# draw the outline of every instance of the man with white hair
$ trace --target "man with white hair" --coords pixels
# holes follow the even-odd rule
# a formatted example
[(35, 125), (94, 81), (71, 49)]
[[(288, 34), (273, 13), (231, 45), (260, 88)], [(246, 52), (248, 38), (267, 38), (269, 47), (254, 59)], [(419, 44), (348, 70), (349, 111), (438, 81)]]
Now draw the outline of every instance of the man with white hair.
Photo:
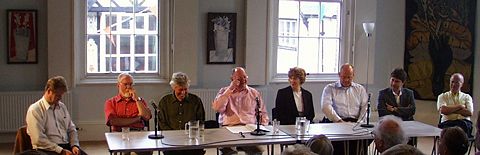
[(387, 115), (387, 116), (382, 117), (378, 124), (375, 128), (373, 132), (372, 132), (374, 136), (374, 142), (377, 150), (381, 153), (390, 148), (396, 145), (401, 144), (406, 144), (407, 140), (407, 139), (401, 126), (401, 119), (395, 116), (391, 115)]
[[(188, 92), (190, 84), (190, 81), (186, 73), (181, 72), (177, 72), (173, 74), (170, 83), (172, 89), (172, 93), (163, 96), (158, 106), (159, 108), (159, 125), (160, 129), (165, 130), (183, 130), (186, 122), (193, 121), (205, 121), (205, 113), (202, 101), (199, 97), (195, 95)], [(180, 155), (184, 154), (195, 155), (202, 155), (206, 152), (202, 149), (196, 149), (192, 150), (166, 151), (162, 152), (166, 155)]]

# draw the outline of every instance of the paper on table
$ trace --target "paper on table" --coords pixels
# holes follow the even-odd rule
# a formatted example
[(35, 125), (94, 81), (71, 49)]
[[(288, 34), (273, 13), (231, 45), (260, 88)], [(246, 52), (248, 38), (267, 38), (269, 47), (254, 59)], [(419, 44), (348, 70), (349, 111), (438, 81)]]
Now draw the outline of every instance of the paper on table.
[[(235, 133), (241, 133), (239, 132), (245, 133), (254, 131), (256, 129), (256, 125), (254, 124), (246, 124), (248, 125), (240, 126), (228, 126), (226, 127), (230, 132)], [(267, 131), (270, 131), (262, 125), (260, 125), (260, 129)]]

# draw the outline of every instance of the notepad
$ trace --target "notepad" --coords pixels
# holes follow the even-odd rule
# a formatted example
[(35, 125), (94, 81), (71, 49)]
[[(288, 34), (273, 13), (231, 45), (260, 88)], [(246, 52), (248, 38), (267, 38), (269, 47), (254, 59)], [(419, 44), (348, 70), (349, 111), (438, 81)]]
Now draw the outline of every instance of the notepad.
[[(225, 127), (231, 132), (234, 133), (238, 133), (243, 132), (241, 133), (246, 133), (254, 131), (257, 127), (256, 124), (246, 124), (248, 125), (234, 126), (229, 126)], [(260, 129), (267, 131), (270, 131), (262, 125), (260, 125)]]

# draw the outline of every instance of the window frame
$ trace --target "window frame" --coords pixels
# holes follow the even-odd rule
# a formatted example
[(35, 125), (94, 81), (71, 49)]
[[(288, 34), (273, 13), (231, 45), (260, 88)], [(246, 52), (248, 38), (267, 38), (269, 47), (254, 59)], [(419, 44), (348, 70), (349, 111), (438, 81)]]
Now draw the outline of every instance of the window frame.
[[(73, 56), (74, 64), (74, 70), (75, 84), (102, 84), (117, 83), (117, 76), (121, 73), (87, 73), (86, 46), (87, 39), (86, 36), (87, 32), (86, 28), (86, 0), (73, 1), (74, 17), (73, 23), (74, 27), (74, 52)], [(159, 46), (158, 50), (157, 65), (158, 72), (154, 73), (138, 73), (128, 72), (135, 77), (135, 83), (168, 83), (169, 77), (171, 70), (172, 57), (171, 55), (172, 47), (170, 43), (173, 40), (171, 28), (172, 26), (171, 22), (173, 18), (170, 16), (172, 9), (169, 0), (158, 0), (159, 23), (157, 28), (159, 32), (159, 36), (157, 41)]]
[[(271, 36), (268, 42), (269, 47), (268, 51), (270, 53), (268, 57), (269, 61), (269, 66), (268, 79), (270, 83), (283, 83), (288, 82), (288, 77), (287, 73), (277, 73), (277, 58), (278, 36), (278, 25), (279, 17), (278, 19), (279, 2), (280, 0), (270, 0), (269, 10), (269, 36)], [(354, 24), (354, 17), (353, 13), (354, 7), (354, 0), (342, 0), (340, 6), (343, 11), (340, 12), (340, 33), (339, 60), (337, 66), (340, 67), (344, 63), (350, 61), (352, 56), (352, 42), (353, 38), (352, 35)], [(338, 80), (338, 73), (309, 73), (306, 82), (332, 82)], [(321, 0), (324, 2), (338, 2), (338, 0)], [(319, 0), (301, 0), (304, 1), (313, 1), (317, 2)]]

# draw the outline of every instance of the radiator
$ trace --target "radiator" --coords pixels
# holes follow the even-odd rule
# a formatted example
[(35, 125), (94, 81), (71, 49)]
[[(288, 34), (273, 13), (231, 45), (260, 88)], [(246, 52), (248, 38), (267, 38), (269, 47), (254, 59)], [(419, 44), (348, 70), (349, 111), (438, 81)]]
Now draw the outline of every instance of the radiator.
[[(0, 133), (12, 132), (16, 132), (18, 128), (26, 124), (25, 121), (26, 113), (29, 106), (39, 100), (42, 96), (44, 92), (42, 91), (35, 91), (31, 92), (0, 92)], [(72, 103), (73, 101), (71, 93), (65, 93), (62, 98), (62, 102), (66, 105), (71, 115), (72, 115)]]
[[(217, 112), (212, 109), (212, 104), (219, 90), (220, 89), (192, 89), (188, 92), (194, 94), (200, 97), (203, 103), (204, 108), (205, 112), (205, 120), (216, 120), (215, 115), (216, 113)], [(268, 103), (266, 100), (266, 89), (262, 88), (264, 89), (257, 89), (263, 97), (264, 103)]]

